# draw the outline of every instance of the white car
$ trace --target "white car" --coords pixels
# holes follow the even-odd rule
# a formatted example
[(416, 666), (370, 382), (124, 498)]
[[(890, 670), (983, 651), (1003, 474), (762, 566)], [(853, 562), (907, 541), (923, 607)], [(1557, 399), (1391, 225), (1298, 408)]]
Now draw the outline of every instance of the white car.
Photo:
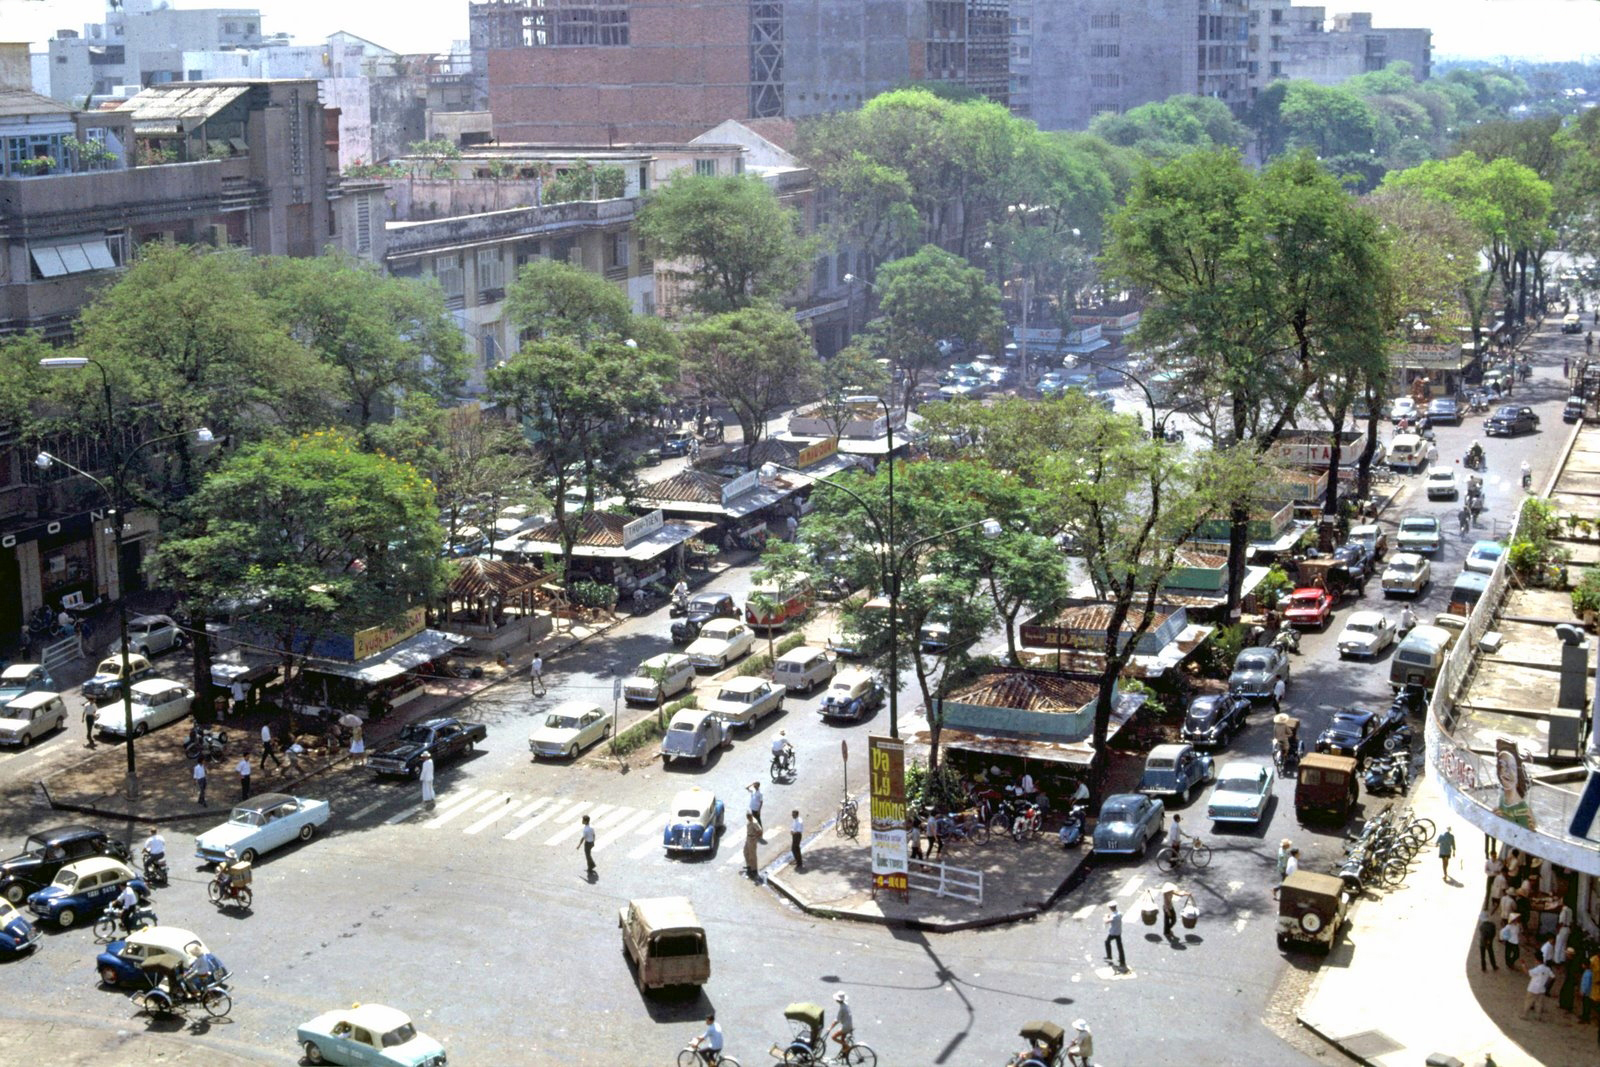
[(573, 758), (583, 749), (610, 736), (611, 730), (611, 718), (599, 705), (591, 701), (573, 700), (560, 703), (545, 716), (541, 725), (535, 727), (530, 734), (529, 745), (534, 757)]
[(1426, 515), (1409, 515), (1402, 518), (1399, 524), (1397, 536), (1397, 545), (1403, 551), (1431, 554), (1440, 551), (1442, 536), (1441, 527), (1437, 518)]
[(1430, 470), (1425, 479), (1426, 492), (1428, 499), (1457, 499), (1460, 487), (1456, 474), (1453, 468), (1440, 468)]
[(754, 633), (746, 623), (737, 619), (721, 618), (707, 621), (702, 627), (696, 640), (687, 647), (685, 653), (696, 668), (720, 670), (750, 651), (754, 643)]
[(1352, 614), (1338, 637), (1336, 644), (1341, 659), (1348, 656), (1375, 657), (1396, 640), (1396, 625), (1379, 611), (1359, 611)]
[[(189, 713), (193, 698), (191, 690), (175, 682), (160, 678), (147, 678), (134, 684), (131, 691), (133, 737), (142, 736), (150, 730), (181, 719)], [(127, 729), (123, 702), (119, 699), (97, 710), (94, 721), (97, 732), (110, 737), (125, 738)]]
[(763, 678), (752, 676), (743, 676), (731, 679), (723, 684), (716, 696), (704, 705), (705, 709), (719, 716), (730, 726), (741, 726), (752, 729), (764, 716), (781, 711), (785, 690), (783, 686)]
[(0, 744), (15, 744), (25, 747), (51, 731), (65, 725), (68, 712), (60, 694), (44, 690), (35, 690), (16, 697), (0, 708)]
[(1420, 595), (1431, 580), (1431, 562), (1415, 552), (1401, 552), (1390, 559), (1381, 576), (1381, 587), (1386, 597), (1392, 594)]
[(1481, 540), (1474, 543), (1463, 561), (1463, 570), (1487, 574), (1492, 573), (1504, 551), (1504, 546), (1497, 541)]
[(1269, 764), (1250, 761), (1233, 761), (1224, 765), (1218, 773), (1216, 783), (1207, 804), (1207, 815), (1214, 822), (1224, 822), (1256, 824), (1262, 820), (1272, 796), (1276, 779), (1274, 768)]
[[(164, 615), (141, 615), (130, 620), (128, 625), (129, 650), (147, 658), (164, 652), (181, 644), (184, 639), (183, 631), (173, 619)], [(120, 640), (112, 645), (110, 652), (120, 654), (121, 644)]]
[(694, 668), (687, 655), (668, 651), (649, 658), (639, 665), (633, 675), (623, 681), (623, 695), (625, 701), (655, 706), (670, 697), (691, 687), (694, 679)]
[(1392, 402), (1389, 415), (1391, 421), (1397, 421), (1402, 418), (1413, 418), (1419, 413), (1414, 399), (1410, 397), (1399, 397)]

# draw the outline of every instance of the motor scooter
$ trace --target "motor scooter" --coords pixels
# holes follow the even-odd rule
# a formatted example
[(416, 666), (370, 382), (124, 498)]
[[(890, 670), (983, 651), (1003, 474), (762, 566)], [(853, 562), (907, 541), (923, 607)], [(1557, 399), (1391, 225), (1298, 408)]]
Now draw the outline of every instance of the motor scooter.
[(1364, 774), (1364, 783), (1368, 793), (1378, 795), (1395, 795), (1404, 794), (1410, 783), (1409, 759), (1405, 754), (1375, 758), (1369, 761)]
[(689, 598), (687, 592), (680, 593), (674, 592), (672, 596), (669, 608), (669, 616), (674, 618), (686, 616), (688, 612)]
[(1085, 804), (1079, 803), (1072, 806), (1059, 832), (1060, 843), (1065, 848), (1075, 846), (1082, 838), (1087, 809)]
[(152, 885), (166, 886), (169, 882), (169, 874), (167, 862), (164, 854), (158, 855), (152, 853), (147, 849), (142, 852), (142, 867), (145, 880), (147, 884)]
[(1271, 642), (1271, 647), (1280, 652), (1298, 654), (1300, 650), (1300, 631), (1286, 626), (1278, 630)]

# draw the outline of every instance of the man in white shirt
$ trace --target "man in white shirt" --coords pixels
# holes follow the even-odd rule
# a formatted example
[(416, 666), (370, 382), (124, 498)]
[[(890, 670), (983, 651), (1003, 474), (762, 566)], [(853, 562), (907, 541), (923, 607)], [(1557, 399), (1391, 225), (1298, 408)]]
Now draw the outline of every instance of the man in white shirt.
[(597, 869), (592, 857), (596, 836), (589, 815), (583, 815), (582, 820), (582, 826), (578, 847), (584, 851), (586, 864), (586, 872), (590, 874), (595, 873)]
[(1285, 878), (1297, 871), (1299, 860), (1299, 849), (1296, 847), (1291, 847), (1284, 866)]
[(248, 799), (250, 793), (251, 765), (247, 755), (241, 758), (235, 767), (240, 777), (241, 800)]
[(133, 909), (139, 904), (138, 897), (130, 883), (125, 883), (114, 903), (120, 914), (120, 920), (124, 929), (131, 932), (130, 921)]
[(759, 781), (755, 781), (747, 788), (750, 793), (748, 812), (753, 818), (757, 826), (764, 830), (761, 813), (764, 800)]
[(715, 1021), (715, 1015), (713, 1011), (706, 1018), (706, 1029), (701, 1035), (693, 1040), (690, 1047), (696, 1050), (703, 1061), (709, 1065), (717, 1063), (724, 1045), (724, 1038), (721, 1028)]
[(797, 873), (803, 871), (803, 862), (801, 844), (804, 832), (804, 824), (799, 810), (795, 808), (792, 812), (791, 835), (791, 851)]
[(1547, 962), (1541, 961), (1529, 971), (1529, 981), (1526, 992), (1522, 1017), (1527, 1018), (1531, 1013), (1543, 1018), (1545, 995), (1554, 977), (1554, 971)]
[(202, 806), (206, 806), (207, 773), (203, 759), (196, 762), (192, 772), (192, 778), (196, 783), (198, 791), (198, 803)]

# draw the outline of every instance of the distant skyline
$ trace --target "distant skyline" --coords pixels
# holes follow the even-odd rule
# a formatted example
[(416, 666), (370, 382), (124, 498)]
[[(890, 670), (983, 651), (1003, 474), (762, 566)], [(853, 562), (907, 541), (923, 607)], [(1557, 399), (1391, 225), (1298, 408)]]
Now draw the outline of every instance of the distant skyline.
[[(1349, 11), (1369, 11), (1378, 26), (1432, 28), (1435, 58), (1462, 57), (1490, 59), (1508, 57), (1544, 60), (1578, 60), (1600, 54), (1600, 3), (1588, 0), (1336, 0), (1322, 4), (1329, 16)], [(177, 0), (171, 6), (182, 8), (231, 7), (260, 10), (266, 33), (290, 33), (299, 43), (312, 43), (342, 29), (402, 53), (447, 51), (453, 41), (467, 38), (467, 0), (430, 0), (409, 4), (386, 0), (270, 0), (260, 3), (208, 3), (204, 0)], [(81, 31), (83, 23), (103, 20), (105, 0), (0, 0), (0, 40), (26, 40), (39, 52), (59, 28)]]

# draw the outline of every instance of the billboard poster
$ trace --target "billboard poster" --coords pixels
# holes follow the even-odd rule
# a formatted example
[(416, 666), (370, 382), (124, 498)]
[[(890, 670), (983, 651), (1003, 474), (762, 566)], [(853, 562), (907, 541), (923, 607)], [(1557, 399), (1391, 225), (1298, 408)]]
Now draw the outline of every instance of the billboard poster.
[(905, 787), (905, 744), (899, 740), (873, 735), (869, 737), (869, 769), (871, 829), (871, 852), (874, 889), (908, 890), (908, 847)]

